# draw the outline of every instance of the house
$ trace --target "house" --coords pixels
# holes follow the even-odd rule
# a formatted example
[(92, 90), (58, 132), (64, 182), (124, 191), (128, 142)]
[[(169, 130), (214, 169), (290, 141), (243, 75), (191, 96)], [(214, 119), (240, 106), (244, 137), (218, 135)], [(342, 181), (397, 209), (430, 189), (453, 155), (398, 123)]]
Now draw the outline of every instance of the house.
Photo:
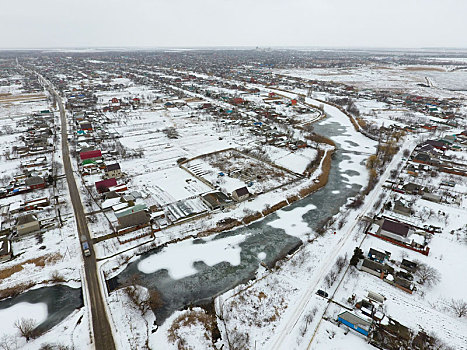
[(127, 215), (119, 217), (118, 220), (119, 225), (118, 228), (119, 230), (127, 228), (139, 226), (144, 225), (149, 223), (150, 219), (150, 215), (145, 211), (136, 211), (138, 212), (131, 213)]
[(248, 191), (247, 187), (244, 186), (232, 192), (232, 197), (235, 201), (239, 202), (247, 199), (250, 195), (249, 191)]
[(366, 299), (362, 299), (362, 300), (358, 302), (355, 306), (358, 310), (359, 309), (362, 314), (370, 318), (373, 318), (373, 314), (374, 316), (376, 312), (376, 308), (375, 307), (371, 301)]
[(414, 162), (423, 163), (429, 164), (431, 160), (431, 156), (428, 154), (424, 152), (420, 152), (416, 154), (413, 159)]
[(407, 243), (408, 241), (408, 237), (411, 232), (409, 225), (387, 219), (383, 219), (385, 220), (381, 226), (379, 234), (382, 236), (390, 238), (397, 241)]
[(109, 191), (122, 192), (124, 192), (128, 190), (127, 186), (124, 184), (120, 184), (122, 185), (116, 185), (108, 188)]
[(79, 126), (81, 130), (90, 131), (92, 131), (93, 130), (92, 125), (90, 122), (81, 122)]
[(33, 139), (31, 146), (36, 148), (40, 147), (44, 147), (44, 148), (48, 146), (48, 141), (47, 137), (39, 136)]
[(132, 191), (131, 190), (130, 195), (134, 197), (135, 201), (136, 199), (140, 199), (142, 198), (142, 194), (138, 191)]
[(102, 158), (102, 154), (100, 150), (91, 150), (93, 151), (80, 152), (80, 157), (81, 161), (88, 160), (98, 160)]
[(111, 164), (105, 167), (105, 177), (108, 178), (116, 178), (116, 179), (121, 177), (122, 173), (121, 174), (121, 169), (119, 163), (113, 163), (115, 164)]
[(365, 258), (363, 261), (362, 265), (360, 266), (360, 270), (371, 274), (375, 276), (380, 278), (384, 278), (384, 275), (386, 271), (386, 266), (378, 262), (370, 260)]
[(384, 263), (384, 261), (390, 257), (391, 253), (387, 252), (382, 252), (378, 250), (371, 248), (370, 249), (368, 254), (368, 258), (371, 260), (376, 261), (380, 263)]
[(394, 276), (393, 280), (393, 284), (400, 289), (404, 290), (404, 291), (409, 293), (412, 294), (414, 288), (414, 284), (410, 281), (407, 279), (400, 276)]
[(11, 259), (12, 258), (12, 254), (11, 243), (7, 236), (1, 236), (0, 239), (0, 262), (3, 262)]
[(45, 181), (42, 177), (36, 176), (32, 176), (30, 177), (25, 179), (25, 185), (29, 187), (30, 189), (34, 189), (45, 188)]
[(117, 185), (116, 179), (114, 178), (109, 178), (111, 179), (107, 179), (100, 181), (95, 182), (95, 186), (97, 191), (100, 193), (106, 192), (109, 188)]
[(110, 199), (116, 198), (120, 198), (120, 196), (117, 192), (113, 191), (107, 191), (109, 192), (105, 192), (104, 195), (105, 200)]
[(406, 216), (411, 216), (411, 209), (407, 207), (399, 200), (397, 200), (394, 205), (393, 211), (396, 213)]
[[(114, 206), (119, 204), (121, 199), (120, 198), (118, 195), (117, 197), (113, 198), (109, 198), (105, 200), (101, 203), (102, 210), (105, 210), (103, 211), (110, 209)], [(105, 192), (108, 193), (110, 192)]]
[(338, 317), (337, 321), (358, 332), (366, 336), (368, 336), (371, 325), (371, 322), (364, 319), (348, 311), (346, 311), (338, 315)]
[(147, 204), (137, 204), (133, 206), (129, 205), (127, 204), (129, 203), (120, 203), (122, 204), (126, 204), (126, 206), (114, 212), (115, 216), (118, 218), (134, 213), (138, 212), (139, 211), (143, 211), (148, 209), (146, 205)]
[(414, 183), (408, 183), (404, 185), (403, 184), (402, 188), (406, 193), (413, 194), (419, 194), (422, 188), (423, 187), (419, 185)]
[(431, 193), (425, 193), (422, 197), (422, 199), (433, 202), (438, 203), (442, 202), (441, 201), (441, 197), (437, 195), (435, 195)]
[(427, 140), (426, 143), (434, 147), (435, 148), (443, 151), (446, 150), (446, 144), (443, 142), (439, 140)]
[(369, 291), (367, 296), (369, 300), (374, 301), (380, 304), (383, 304), (386, 299), (385, 297), (378, 293), (377, 293), (370, 291)]
[(212, 210), (214, 210), (220, 208), (222, 209), (225, 205), (228, 205), (231, 201), (224, 193), (217, 191), (219, 192), (215, 192), (204, 194), (201, 198), (204, 204), (205, 204)]
[(233, 98), (231, 101), (231, 103), (236, 105), (243, 104), (245, 102), (242, 98), (236, 97), (237, 98)]
[(48, 206), (50, 203), (48, 198), (46, 197), (42, 197), (44, 198), (40, 198), (28, 201), (25, 201), (22, 207), (23, 211), (33, 210), (38, 208), (42, 208)]
[(375, 345), (376, 348), (386, 348), (386, 346), (376, 346), (376, 345), (381, 344), (393, 344), (395, 340), (397, 340), (398, 348), (402, 349), (406, 349), (410, 348), (419, 350), (424, 348), (415, 348), (408, 346), (412, 335), (412, 331), (407, 327), (394, 320), (388, 316), (386, 316), (384, 322), (374, 324), (374, 328), (372, 332), (371, 338), (372, 338), (371, 344)]
[(33, 214), (28, 214), (20, 217), (18, 217), (16, 227), (17, 233), (18, 235), (22, 235), (41, 230), (40, 229), (40, 223), (37, 219)]
[(122, 196), (122, 200), (127, 203), (131, 206), (134, 206), (135, 204), (135, 197), (130, 194), (127, 194)]
[(409, 272), (413, 273), (416, 272), (417, 268), (417, 263), (411, 261), (406, 259), (403, 259), (400, 265), (400, 267), (404, 269)]
[(417, 149), (419, 152), (432, 153), (434, 148), (432, 145), (428, 144), (423, 144), (419, 146), (418, 145)]

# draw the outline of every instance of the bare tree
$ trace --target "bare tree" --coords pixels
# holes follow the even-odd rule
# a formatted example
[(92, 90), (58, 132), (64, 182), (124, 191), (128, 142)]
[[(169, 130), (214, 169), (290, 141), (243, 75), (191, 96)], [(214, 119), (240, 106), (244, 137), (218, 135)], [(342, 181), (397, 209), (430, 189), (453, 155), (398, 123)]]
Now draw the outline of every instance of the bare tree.
[(305, 325), (304, 332), (302, 333), (306, 333), (306, 332), (308, 325), (312, 323), (315, 315), (317, 312), (317, 307), (314, 307), (313, 309), (308, 312), (305, 316)]
[(430, 287), (437, 284), (441, 279), (441, 277), (438, 271), (434, 268), (423, 263), (419, 262), (417, 262), (418, 265), (417, 270), (415, 274), (419, 279), (418, 283), (422, 285), (427, 285), (425, 286)]
[(15, 336), (11, 335), (4, 334), (0, 339), (0, 349), (3, 350), (17, 350), (18, 348), (17, 339)]
[(339, 256), (337, 260), (336, 261), (335, 265), (337, 270), (337, 273), (340, 273), (342, 270), (347, 264), (348, 263), (347, 254), (344, 256)]
[(337, 278), (338, 274), (334, 269), (327, 274), (325, 278), (325, 282), (328, 288), (329, 288), (333, 285)]
[(36, 322), (34, 319), (28, 318), (21, 318), (20, 320), (16, 320), (14, 324), (14, 325), (20, 332), (21, 336), (22, 336), (27, 339), (25, 340), (27, 341), (35, 336), (35, 332), (34, 331), (36, 326)]
[(456, 315), (458, 318), (465, 317), (467, 316), (467, 302), (461, 299), (455, 300), (456, 299), (452, 299), (449, 306), (450, 306), (452, 310)]

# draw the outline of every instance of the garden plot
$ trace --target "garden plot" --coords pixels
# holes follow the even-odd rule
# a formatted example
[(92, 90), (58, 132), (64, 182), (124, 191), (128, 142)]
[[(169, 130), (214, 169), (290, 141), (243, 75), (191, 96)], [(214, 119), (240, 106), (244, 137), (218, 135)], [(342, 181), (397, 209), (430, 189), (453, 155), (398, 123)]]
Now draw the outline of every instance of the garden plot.
[(29, 114), (35, 111), (43, 110), (48, 108), (48, 104), (45, 96), (40, 100), (35, 100), (27, 101), (29, 100), (13, 101), (8, 101), (0, 102), (0, 115), (15, 116), (20, 115), (24, 115)]
[(184, 166), (191, 172), (197, 176), (206, 180), (214, 186), (219, 186), (225, 193), (231, 193), (235, 190), (246, 185), (250, 186), (250, 192), (257, 193), (265, 192), (284, 184), (296, 180), (297, 176), (284, 170), (235, 150), (228, 150), (217, 153), (208, 154), (187, 162)]
[[(134, 177), (132, 181), (132, 188), (141, 189), (144, 193), (148, 194), (150, 198), (146, 198), (145, 201), (149, 205), (156, 204), (161, 206), (197, 196), (212, 190), (210, 187), (195, 178), (185, 171), (177, 167), (149, 173)], [(152, 201), (156, 203), (150, 203)]]
[(318, 154), (317, 150), (313, 148), (308, 147), (303, 149), (299, 149), (295, 151), (291, 151), (287, 149), (271, 146), (266, 145), (262, 147), (266, 152), (270, 159), (275, 163), (296, 173), (302, 174), (310, 163), (315, 160)]

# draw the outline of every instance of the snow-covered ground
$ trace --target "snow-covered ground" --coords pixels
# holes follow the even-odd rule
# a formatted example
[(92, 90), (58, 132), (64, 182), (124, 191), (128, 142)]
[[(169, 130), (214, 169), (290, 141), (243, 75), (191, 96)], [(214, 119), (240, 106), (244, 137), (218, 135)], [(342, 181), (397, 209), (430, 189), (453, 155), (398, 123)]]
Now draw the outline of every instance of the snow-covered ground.
[[(250, 234), (202, 238), (203, 242), (188, 237), (215, 227), (224, 219), (242, 220), (245, 216), (265, 210), (313, 184), (321, 173), (321, 164), (310, 178), (300, 177), (322, 148), (328, 155), (332, 148), (324, 145), (292, 150), (291, 145), (269, 146), (261, 127), (252, 127), (252, 123), (260, 120), (273, 131), (288, 118), (302, 128), (322, 116), (316, 107), (323, 103), (309, 97), (294, 107), (290, 101), (308, 92), (305, 86), (287, 89), (231, 80), (185, 70), (146, 66), (131, 68), (127, 66), (103, 68), (112, 58), (85, 60), (93, 69), (83, 69), (82, 59), (76, 72), (57, 70), (56, 77), (69, 82), (67, 88), (79, 91), (85, 85), (93, 88), (98, 108), (110, 105), (112, 97), (128, 103), (137, 96), (141, 101), (141, 107), (105, 113), (103, 129), (115, 133), (117, 142), (128, 152), (140, 152), (142, 156), (117, 158), (123, 173), (122, 183), (142, 194), (137, 203), (166, 209), (182, 203), (195, 211), (186, 217), (181, 214), (170, 219), (177, 223), (151, 235), (139, 237), (143, 229), (119, 237), (132, 242), (122, 243), (114, 237), (95, 244), (100, 270), (107, 277), (116, 276), (128, 263), (137, 262), (140, 273), (149, 274), (164, 269), (173, 280), (187, 278), (199, 272), (197, 263), (202, 262), (211, 268), (224, 261), (234, 268), (241, 263), (241, 246)], [(343, 308), (315, 294), (317, 289), (327, 290), (336, 302), (349, 306), (346, 299), (353, 294), (363, 298), (369, 290), (386, 295), (385, 312), (412, 329), (423, 327), (457, 349), (465, 349), (467, 330), (465, 320), (454, 316), (449, 306), (450, 299), (464, 299), (463, 258), (467, 253), (463, 239), (466, 211), (466, 180), (456, 178), (455, 192), (463, 196), (460, 204), (437, 204), (409, 196), (383, 192), (381, 185), (401, 160), (402, 150), (388, 166), (381, 182), (358, 210), (341, 210), (327, 234), (320, 236), (313, 232), (306, 217), (320, 208), (318, 203), (279, 210), (266, 225), (302, 240), (305, 244), (271, 270), (261, 263), (269, 257), (266, 251), (258, 252), (256, 278), (217, 297), (215, 301), (218, 325), (222, 336), (216, 347), (227, 346), (226, 337), (244, 344), (238, 348), (277, 349), (366, 349), (370, 347), (362, 336), (336, 325), (334, 321)], [(446, 66), (427, 67), (402, 65), (386, 67), (371, 64), (352, 68), (326, 68), (273, 70), (275, 74), (348, 84), (360, 90), (390, 90), (439, 98), (464, 96), (466, 72)], [(58, 193), (65, 203), (60, 205), (64, 226), (45, 231), (41, 249), (36, 249), (35, 237), (27, 237), (15, 242), (16, 264), (44, 255), (51, 256), (42, 267), (30, 262), (19, 271), (0, 281), (0, 288), (31, 280), (38, 280), (38, 286), (48, 286), (50, 277), (58, 271), (68, 284), (77, 287), (80, 283), (80, 249), (64, 180), (58, 183)], [(202, 318), (204, 309), (177, 311), (157, 329), (152, 312), (141, 313), (122, 290), (115, 290), (106, 298), (118, 348), (142, 348), (147, 341), (150, 348), (176, 349), (179, 345), (168, 338), (174, 322), (182, 323), (196, 313)], [(411, 221), (421, 226), (428, 224), (443, 227), (442, 232), (434, 235), (430, 242), (430, 254), (426, 257), (369, 236), (365, 238), (359, 220), (376, 212), (375, 202), (380, 198), (386, 200), (401, 199), (411, 203), (415, 213)], [(370, 247), (390, 251), (394, 260), (417, 259), (437, 269), (442, 277), (440, 282), (431, 288), (423, 286), (410, 295), (367, 273), (348, 274), (346, 268), (353, 248), (360, 244), (365, 254)], [(331, 137), (343, 154), (337, 171), (347, 189), (367, 185), (368, 178), (365, 160), (375, 152), (377, 143), (357, 132), (348, 117), (337, 108), (324, 103), (324, 111), (328, 118), (320, 123), (319, 129), (345, 131)], [(60, 333), (60, 342), (81, 349), (89, 348), (89, 312), (82, 307), (40, 338), (27, 344), (15, 335), (23, 348), (36, 349), (41, 342), (55, 343)], [(102, 178), (101, 172), (81, 178), (75, 165), (76, 176), (88, 216), (92, 236), (100, 238), (108, 235), (118, 223), (114, 211), (100, 212), (101, 198), (96, 202), (87, 200), (89, 194), (86, 188)], [(204, 155), (229, 149), (261, 151), (268, 162), (257, 162), (264, 171), (269, 171), (273, 163), (286, 169), (280, 179), (264, 177), (253, 180), (239, 176), (236, 168), (254, 168), (254, 162), (235, 159), (231, 152), (224, 161)], [(402, 120), (409, 111), (404, 108), (395, 109), (392, 104), (359, 98), (355, 102), (364, 120), (379, 126), (404, 126)], [(263, 194), (224, 210), (209, 211), (199, 196), (218, 188), (228, 193), (247, 184), (251, 192)], [(47, 108), (46, 100), (0, 102), (0, 126), (14, 128), (24, 113)], [(194, 350), (212, 346), (202, 321), (195, 321), (176, 330)], [(0, 312), (0, 319), (31, 314), (40, 321), (48, 316), (42, 304), (20, 304)], [(239, 96), (249, 104), (279, 113), (278, 124), (269, 123), (250, 107), (234, 106), (228, 101)], [(199, 109), (206, 102), (227, 110), (233, 109), (250, 119), (237, 120), (212, 115)], [(0, 135), (0, 155), (17, 141), (23, 127)], [(22, 76), (10, 77), (10, 86), (0, 86), (0, 93), (24, 94)], [(337, 281), (329, 286), (326, 280), (338, 257), (347, 258), (345, 268), (337, 271)], [(143, 259), (135, 257), (140, 248), (159, 246), (170, 242), (158, 252)], [(426, 182), (440, 195), (440, 182), (453, 180), (451, 176), (442, 174)], [(11, 173), (20, 168), (19, 160), (2, 161), (2, 170)], [(144, 85), (137, 80), (148, 77), (164, 79), (165, 90), (158, 84)], [(421, 123), (443, 120), (417, 112), (410, 116)], [(9, 337), (16, 332), (9, 319), (0, 323)], [(335, 97), (331, 92), (313, 92), (313, 97), (323, 100)], [(194, 80), (178, 81), (189, 74), (206, 79), (204, 83)], [(414, 148), (413, 136), (409, 136), (402, 148)], [(342, 189), (329, 192), (329, 202), (341, 194)], [(447, 154), (460, 162), (464, 162), (462, 150), (459, 156), (453, 152)], [(304, 138), (303, 128), (292, 133), (295, 137)], [(294, 182), (269, 192), (270, 188), (290, 182), (296, 176)], [(277, 93), (277, 101), (268, 100), (269, 93)], [(177, 138), (169, 137), (171, 127), (177, 131)], [(12, 202), (11, 198), (0, 199), (2, 205)], [(176, 107), (165, 107), (165, 101), (176, 103)], [(228, 84), (243, 85), (242, 91)], [(246, 92), (252, 88), (259, 88), (261, 92)], [(404, 180), (424, 182), (421, 178)], [(192, 102), (186, 96), (199, 99)], [(13, 262), (1, 266), (12, 267)], [(467, 111), (464, 105), (458, 111)]]

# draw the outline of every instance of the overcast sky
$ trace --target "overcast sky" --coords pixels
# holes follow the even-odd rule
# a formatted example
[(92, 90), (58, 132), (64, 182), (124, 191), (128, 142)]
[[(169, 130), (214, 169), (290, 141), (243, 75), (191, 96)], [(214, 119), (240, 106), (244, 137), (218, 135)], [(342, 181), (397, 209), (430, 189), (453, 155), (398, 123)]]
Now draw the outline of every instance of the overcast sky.
[(433, 47), (467, 48), (467, 0), (272, 0), (41, 0), (2, 0), (0, 11), (0, 22), (2, 29), (0, 37), (0, 48), (118, 47), (182, 47), (205, 46), (263, 46), (386, 47), (410, 48)]

